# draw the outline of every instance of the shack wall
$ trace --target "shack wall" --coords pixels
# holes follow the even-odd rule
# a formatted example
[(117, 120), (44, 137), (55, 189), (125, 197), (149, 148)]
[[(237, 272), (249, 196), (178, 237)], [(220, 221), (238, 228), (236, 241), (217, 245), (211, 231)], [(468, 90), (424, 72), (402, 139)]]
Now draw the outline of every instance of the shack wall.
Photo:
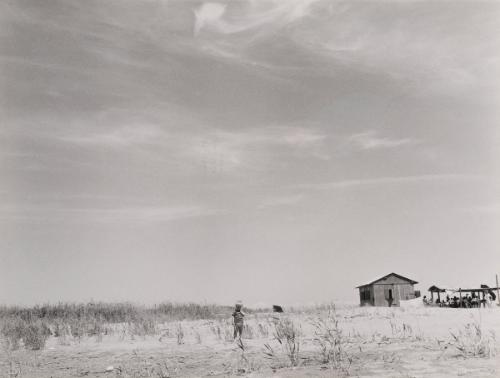
[(377, 306), (389, 306), (388, 302), (385, 297), (385, 293), (384, 289), (386, 285), (381, 285), (375, 284), (374, 286), (373, 284), (374, 294), (374, 305)]
[(392, 306), (399, 306), (401, 300), (413, 299), (415, 298), (414, 289), (414, 285), (407, 283), (381, 284), (377, 283), (373, 285), (374, 295), (374, 306), (390, 306), (389, 294), (389, 290), (393, 291), (392, 292)]
[(413, 285), (409, 284), (401, 284), (403, 285), (398, 285), (400, 289), (400, 300), (407, 300), (414, 299), (415, 297), (415, 290)]
[[(373, 286), (365, 286), (359, 288), (360, 301), (360, 305), (363, 306), (373, 306), (374, 304), (374, 293)], [(369, 297), (367, 298), (365, 293), (369, 293)]]
[(398, 275), (394, 273), (390, 274), (373, 282), (357, 287), (359, 288), (360, 302), (361, 306), (369, 305), (376, 306), (399, 306), (401, 300), (409, 300), (415, 298), (414, 281)]

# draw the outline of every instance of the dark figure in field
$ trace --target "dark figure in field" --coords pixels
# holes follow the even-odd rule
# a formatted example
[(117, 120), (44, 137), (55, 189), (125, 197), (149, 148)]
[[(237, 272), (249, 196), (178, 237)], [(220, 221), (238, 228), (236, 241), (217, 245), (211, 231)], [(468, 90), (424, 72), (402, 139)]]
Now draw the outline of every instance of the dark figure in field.
[(238, 336), (240, 340), (241, 340), (244, 324), (244, 318), (245, 314), (244, 313), (241, 309), (242, 309), (242, 304), (238, 302), (235, 306), (235, 310), (232, 315), (234, 324), (234, 338), (235, 340)]

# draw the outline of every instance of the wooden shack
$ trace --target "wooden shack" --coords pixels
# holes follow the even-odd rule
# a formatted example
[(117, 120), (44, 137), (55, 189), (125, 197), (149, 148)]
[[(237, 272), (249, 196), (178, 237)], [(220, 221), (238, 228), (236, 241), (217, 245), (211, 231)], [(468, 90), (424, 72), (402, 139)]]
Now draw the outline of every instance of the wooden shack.
[[(445, 292), (447, 291), (443, 288), (440, 288), (435, 285), (432, 285), (428, 290), (431, 294), (431, 301), (434, 302), (434, 294), (437, 293), (437, 298), (439, 299), (439, 303), (441, 300), (441, 293), (447, 293)], [(445, 295), (447, 294), (443, 294)]]
[(407, 300), (416, 298), (414, 287), (418, 282), (395, 273), (391, 273), (356, 288), (359, 289), (360, 299), (360, 306), (399, 306), (401, 300)]

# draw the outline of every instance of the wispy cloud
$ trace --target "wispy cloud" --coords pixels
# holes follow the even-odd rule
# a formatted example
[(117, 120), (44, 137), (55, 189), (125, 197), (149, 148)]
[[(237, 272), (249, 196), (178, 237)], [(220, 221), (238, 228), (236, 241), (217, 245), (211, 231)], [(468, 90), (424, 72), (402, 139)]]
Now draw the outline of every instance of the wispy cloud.
[[(276, 68), (291, 64), (297, 59), (302, 68), (312, 65), (314, 69), (335, 74), (338, 64), (348, 64), (350, 68), (386, 77), (420, 94), (430, 92), (440, 94), (454, 95), (473, 88), (479, 84), (488, 84), (491, 73), (499, 71), (499, 61), (495, 58), (498, 42), (494, 5), (459, 9), (443, 3), (427, 4), (418, 2), (412, 5), (414, 11), (408, 12), (408, 5), (401, 2), (393, 4), (298, 0), (294, 1), (254, 1), (223, 4), (215, 2), (204, 3), (195, 10), (195, 35), (201, 35), (204, 31), (214, 33), (216, 38), (204, 39), (202, 43), (207, 53), (232, 60), (243, 64), (251, 62), (261, 67)], [(287, 60), (274, 61), (271, 54), (265, 58), (263, 53), (277, 36), (279, 29), (286, 26), (287, 40), (292, 42), (297, 54), (291, 54)], [(456, 12), (467, 12), (471, 20), (478, 19), (487, 20), (473, 33), (479, 33), (481, 38), (473, 37), (469, 30), (456, 18)], [(250, 38), (241, 38), (237, 33), (251, 32)], [(310, 56), (307, 62), (299, 61), (302, 54)], [(464, 41), (471, 42), (468, 49), (461, 48)], [(333, 63), (327, 66), (332, 68), (325, 69), (325, 61)], [(398, 26), (404, 23), (406, 27), (402, 29)]]
[(392, 176), (389, 176), (374, 178), (353, 179), (334, 181), (324, 183), (300, 185), (302, 187), (316, 189), (338, 189), (359, 187), (366, 186), (373, 186), (399, 184), (415, 184), (428, 182), (451, 181), (460, 181), (483, 180), (487, 177), (477, 175), (455, 174), (428, 174), (426, 175)]
[[(432, 93), (455, 95), (474, 88), (479, 83), (487, 84), (489, 75), (499, 70), (498, 60), (494, 58), (498, 45), (497, 7), (491, 2), (482, 7), (476, 7), (470, 4), (459, 9), (447, 3), (433, 3), (417, 2), (412, 4), (412, 11), (409, 12), (408, 5), (403, 2), (381, 3), (338, 2), (323, 8), (321, 13), (315, 13), (315, 24), (309, 31), (293, 33), (295, 42), (311, 53), (348, 64), (362, 70), (385, 76), (401, 83), (407, 89), (416, 89), (418, 93)], [(475, 20), (482, 19), (483, 23), (474, 30), (474, 35), (456, 16), (456, 12), (460, 12), (475, 25)], [(463, 49), (462, 44), (472, 42), (469, 49)], [(402, 29), (398, 26), (403, 23), (407, 26)]]
[(327, 136), (312, 129), (288, 126), (270, 126), (260, 128), (249, 129), (238, 132), (233, 132), (218, 130), (214, 131), (213, 135), (235, 146), (243, 146), (253, 144), (276, 145), (281, 145), (296, 148), (305, 148), (310, 147), (322, 142)]
[(266, 25), (270, 25), (274, 28), (293, 22), (304, 17), (309, 14), (309, 7), (317, 0), (293, 0), (291, 1), (268, 1), (264, 2), (254, 1), (250, 1), (233, 14), (229, 14), (226, 5), (218, 3), (210, 2), (205, 3), (195, 10), (195, 22), (194, 31), (196, 35), (204, 28), (212, 30), (224, 34), (232, 34), (250, 30), (259, 29)]
[[(131, 147), (143, 148), (147, 152), (146, 147), (157, 146), (162, 147), (154, 150), (157, 158), (200, 165), (207, 170), (216, 173), (227, 173), (241, 168), (254, 169), (265, 165), (265, 155), (275, 149), (287, 152), (298, 151), (302, 154), (324, 159), (325, 153), (321, 151), (321, 147), (327, 136), (313, 129), (300, 127), (286, 126), (270, 126), (233, 131), (222, 129), (202, 128), (166, 130), (156, 124), (147, 124), (139, 125), (131, 124), (123, 126), (111, 126), (95, 128), (88, 130), (83, 128), (67, 131), (56, 139), (60, 141), (90, 148), (107, 148), (125, 152), (129, 151)], [(153, 153), (148, 152), (148, 156)]]
[[(286, 133), (283, 139), (284, 143), (290, 146), (301, 147), (306, 147), (318, 144), (326, 138), (326, 135), (318, 133), (305, 129), (295, 129), (290, 133)], [(279, 140), (276, 141), (279, 142)]]
[(85, 222), (108, 223), (145, 223), (168, 222), (184, 219), (212, 215), (220, 212), (219, 210), (206, 208), (202, 206), (193, 205), (189, 206), (154, 206), (149, 206), (117, 207), (116, 208), (70, 207), (66, 208), (62, 207), (36, 206), (4, 206), (0, 211), (0, 219), (9, 221), (20, 220), (26, 221), (59, 222)]
[(196, 39), (195, 46), (203, 53), (216, 59), (244, 66), (255, 74), (274, 80), (287, 80), (283, 74), (305, 69), (301, 64), (294, 64), (293, 59), (285, 64), (281, 61), (278, 65), (270, 59), (263, 58), (262, 54), (255, 54), (251, 51), (255, 48), (258, 50), (273, 40), (280, 31), (302, 23), (300, 22), (313, 14), (313, 4), (319, 0), (298, 0), (282, 1), (274, 0), (262, 2), (249, 0), (245, 2), (231, 2), (227, 4), (212, 2), (205, 3), (194, 10), (195, 15), (194, 32)]
[(281, 148), (291, 150), (298, 150), (317, 158), (324, 156), (316, 151), (327, 136), (313, 130), (295, 127), (271, 126), (264, 128), (252, 129), (235, 132), (220, 130), (215, 130), (203, 136), (192, 139), (181, 152), (183, 156), (200, 162), (211, 170), (218, 172), (227, 172), (239, 168), (256, 168), (257, 161), (261, 160), (266, 152), (274, 148)]
[(199, 8), (194, 11), (195, 15), (195, 22), (194, 31), (197, 35), (201, 29), (206, 26), (211, 25), (222, 23), (221, 19), (225, 12), (226, 5), (218, 3), (207, 3), (202, 4)]
[(410, 138), (392, 138), (380, 136), (379, 137), (378, 133), (372, 130), (361, 133), (353, 134), (348, 138), (348, 142), (358, 148), (365, 150), (383, 149), (394, 148), (406, 145), (410, 145), (418, 143), (418, 141)]
[(90, 216), (92, 219), (103, 222), (163, 222), (167, 222), (189, 218), (211, 215), (219, 212), (219, 211), (198, 206), (152, 206), (146, 207), (141, 207), (122, 208), (110, 209), (76, 209), (75, 214), (82, 214)]
[(282, 206), (292, 205), (297, 203), (302, 200), (304, 196), (301, 194), (296, 194), (292, 195), (286, 195), (268, 198), (264, 199), (259, 206), (260, 209), (263, 209), (271, 207)]
[(89, 132), (79, 131), (81, 132), (74, 132), (61, 136), (59, 139), (65, 142), (84, 145), (94, 145), (120, 148), (121, 147), (127, 147), (136, 144), (140, 144), (157, 143), (167, 137), (166, 133), (156, 126), (152, 125), (127, 125), (129, 126), (115, 127), (109, 130)]

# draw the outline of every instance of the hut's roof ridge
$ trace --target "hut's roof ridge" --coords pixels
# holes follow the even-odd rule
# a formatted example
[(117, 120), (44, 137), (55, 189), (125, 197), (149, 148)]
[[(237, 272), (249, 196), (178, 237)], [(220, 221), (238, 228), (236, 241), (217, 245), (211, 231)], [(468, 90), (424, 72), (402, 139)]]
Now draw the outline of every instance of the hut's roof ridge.
[(414, 280), (408, 278), (399, 274), (392, 272), (382, 277), (377, 278), (361, 285), (360, 285), (355, 288), (358, 288), (370, 285), (382, 280), (392, 275), (393, 275), (399, 278), (407, 281), (411, 283), (412, 284), (418, 284), (418, 282)]
[(449, 291), (458, 291), (458, 289), (451, 285), (431, 285), (433, 286), (429, 287), (428, 291), (432, 291), (437, 292), (438, 290), (442, 292)]
[(490, 287), (484, 288), (480, 287), (472, 288), (467, 287), (463, 288), (458, 287), (449, 285), (443, 285), (435, 286), (437, 285), (433, 285), (427, 290), (430, 292), (438, 292), (438, 290), (441, 292), (454, 292), (458, 293), (459, 291), (466, 292), (487, 291), (491, 290), (495, 290), (498, 288), (494, 287)]

